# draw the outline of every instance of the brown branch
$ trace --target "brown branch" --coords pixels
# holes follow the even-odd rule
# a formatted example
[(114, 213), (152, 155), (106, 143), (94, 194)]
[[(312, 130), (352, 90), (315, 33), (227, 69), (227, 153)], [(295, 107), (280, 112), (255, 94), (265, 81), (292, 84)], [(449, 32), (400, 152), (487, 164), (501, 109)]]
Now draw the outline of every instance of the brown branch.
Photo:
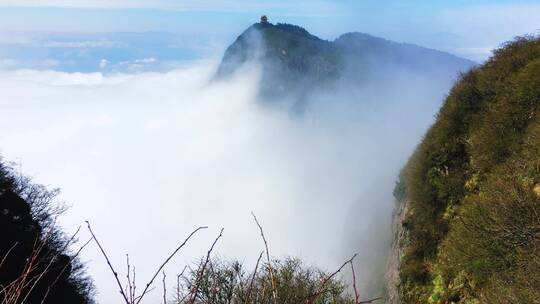
[[(151, 287), (153, 288), (149, 288), (146, 292), (145, 294), (147, 294), (153, 291), (154, 289), (155, 291), (155, 287)], [(137, 296), (133, 299), (136, 300), (137, 300), (141, 298), (143, 296), (141, 295)]]
[(33, 247), (32, 253), (26, 264), (22, 274), (18, 279), (14, 281), (10, 291), (11, 295), (9, 303), (18, 303), (23, 302), (29, 294), (29, 292), (26, 293), (26, 295), (22, 301), (19, 301), (19, 299), (23, 294), (24, 289), (30, 285), (34, 279), (40, 275), (34, 276), (32, 274), (38, 267), (42, 260), (46, 260), (44, 256), (40, 261), (38, 258), (41, 254), (42, 250), (44, 249), (50, 234), (52, 231), (52, 227), (45, 235), (45, 241), (41, 241), (39, 236), (37, 236), (35, 241)]
[(148, 289), (153, 282), (154, 280), (167, 263), (173, 258), (180, 249), (184, 247), (191, 237), (195, 234), (200, 230), (209, 228), (206, 226), (201, 226), (196, 229), (192, 232), (190, 234), (184, 241), (184, 242), (177, 247), (172, 253), (160, 266), (150, 281), (146, 284), (145, 288), (139, 297), (137, 302), (135, 304), (139, 304), (142, 299), (146, 293)]
[(135, 266), (133, 266), (132, 275), (133, 273), (132, 282), (131, 284), (133, 288), (132, 293), (131, 300), (132, 298), (132, 304), (135, 300), (136, 290), (136, 270)]
[(89, 231), (99, 248), (107, 263), (115, 278), (120, 290), (120, 292), (124, 299), (127, 304), (130, 304), (129, 300), (126, 295), (123, 288), (121, 283), (118, 277), (118, 274), (112, 265), (107, 255), (92, 230), (89, 222), (87, 221), (86, 220), (87, 226), (87, 227)]
[(177, 275), (177, 283), (176, 296), (177, 300), (176, 298), (178, 304), (181, 304), (180, 299), (181, 301), (180, 292), (180, 279), (183, 275), (188, 266), (186, 264), (180, 274)]
[[(36, 277), (32, 286), (26, 293), (26, 295), (22, 301), (23, 304), (24, 304), (27, 299), (37, 284), (42, 278), (46, 273), (48, 273), (50, 268), (56, 260), (58, 256), (67, 250), (67, 249), (74, 241), (79, 232), (80, 232), (81, 227), (80, 225), (74, 234), (73, 233), (70, 239), (64, 244), (63, 248), (50, 258), (49, 262), (43, 271), (38, 275)], [(71, 262), (71, 258), (67, 263), (69, 264)], [(53, 227), (51, 227), (52, 231)]]
[(352, 259), (350, 262), (350, 263), (352, 275), (353, 281), (353, 287), (355, 295), (355, 304), (359, 304), (360, 303), (359, 301), (360, 297), (359, 293), (357, 289), (356, 282), (356, 277), (354, 267), (354, 263)]
[[(209, 297), (210, 297), (212, 303), (214, 303), (218, 300), (217, 299), (218, 286), (208, 286)], [(212, 260), (210, 259), (208, 264), (209, 272), (208, 276), (209, 280), (215, 275), (213, 264)], [(218, 283), (213, 283), (216, 284), (220, 284)]]
[(125, 289), (129, 289), (128, 297), (130, 302), (132, 303), (133, 301), (133, 290), (131, 282), (130, 274), (131, 268), (130, 270), (129, 254), (126, 254), (126, 259), (127, 273), (126, 277), (128, 284), (127, 288)]
[(68, 267), (73, 259), (77, 257), (84, 248), (91, 242), (93, 238), (90, 238), (88, 241), (83, 244), (75, 254), (71, 257), (69, 262), (66, 263), (61, 271), (55, 279), (53, 283), (49, 285), (47, 290), (41, 302), (41, 304), (43, 304), (48, 296), (48, 295), (51, 290), (56, 284)]
[(328, 282), (344, 268), (347, 264), (352, 263), (352, 262), (357, 255), (358, 254), (354, 254), (351, 258), (343, 263), (340, 268), (328, 276), (322, 281), (318, 292), (315, 293), (308, 297), (308, 303), (313, 303), (315, 299), (321, 295), (327, 292), (324, 288)]
[[(48, 230), (42, 240), (39, 236), (36, 237), (30, 257), (26, 258), (26, 263), (20, 276), (6, 286), (1, 286), (0, 294), (3, 294), (2, 299), (2, 304), (15, 303), (24, 303), (42, 277), (51, 270), (51, 265), (56, 259), (60, 251), (64, 251), (65, 247), (48, 259), (49, 253), (45, 253), (44, 257), (41, 255), (53, 230), (53, 226)], [(3, 263), (12, 250), (17, 244), (16, 242), (5, 255), (2, 263)], [(39, 266), (46, 263), (47, 263), (46, 267), (35, 274), (33, 273), (38, 270)], [(71, 242), (79, 230), (78, 229), (74, 236), (65, 245), (66, 248)], [(22, 301), (18, 299), (22, 297)]]
[[(189, 292), (188, 292), (180, 299), (182, 300), (178, 301), (179, 304), (184, 303), (185, 303), (186, 299), (190, 297), (191, 293)], [(189, 287), (190, 291), (193, 285), (189, 279), (187, 278), (186, 277), (186, 282)], [(190, 274), (192, 274), (195, 270), (190, 266), (186, 266), (188, 265), (185, 266), (189, 269)], [(202, 265), (203, 262), (201, 258), (200, 264)], [(200, 270), (200, 265), (197, 269), (197, 272), (199, 268)], [(184, 270), (186, 269), (185, 267)], [(182, 273), (184, 272), (183, 270)]]
[(13, 244), (13, 245), (7, 252), (4, 256), (1, 262), (0, 263), (0, 270), (5, 261), (8, 257), (11, 252), (19, 243), (18, 241)]
[(274, 304), (277, 304), (277, 295), (275, 279), (271, 261), (270, 258), (267, 241), (265, 237), (263, 229), (258, 220), (256, 216), (252, 211), (251, 213), (256, 223), (260, 230), (260, 233), (265, 245), (265, 249), (268, 263), (268, 267), (270, 274), (272, 286), (272, 294), (274, 302)]
[(253, 274), (251, 278), (250, 283), (246, 300), (246, 304), (248, 304), (250, 301), (251, 297), (251, 293), (253, 285), (257, 272), (260, 261), (264, 253), (265, 252), (261, 252), (257, 260), (255, 268)]
[(190, 303), (194, 303), (194, 302), (196, 298), (199, 286), (200, 283), (204, 274), (204, 271), (210, 259), (211, 252), (212, 252), (214, 247), (218, 241), (222, 236), (224, 229), (225, 228), (222, 228), (219, 234), (208, 251), (206, 257), (204, 264), (202, 264), (199, 274), (197, 276), (195, 284), (192, 289), (191, 292), (191, 300), (187, 302)]
[(363, 304), (374, 303), (372, 302), (377, 301), (383, 299), (383, 297), (376, 297), (378, 298), (374, 298), (372, 299), (359, 302), (358, 304)]
[(166, 304), (167, 304), (166, 296), (167, 292), (166, 287), (166, 275), (164, 270), (161, 272), (163, 273), (163, 277), (162, 281), (163, 285), (163, 303)]

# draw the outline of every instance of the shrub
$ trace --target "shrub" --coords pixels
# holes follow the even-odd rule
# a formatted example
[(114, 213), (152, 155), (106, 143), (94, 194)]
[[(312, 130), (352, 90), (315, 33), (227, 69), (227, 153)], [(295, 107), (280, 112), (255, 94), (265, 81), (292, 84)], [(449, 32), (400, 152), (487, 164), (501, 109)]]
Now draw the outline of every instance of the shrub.
[(540, 211), (539, 196), (534, 189), (540, 189), (540, 118), (537, 114), (540, 103), (540, 39), (536, 37), (522, 37), (506, 44), (494, 52), (494, 56), (483, 65), (462, 75), (451, 91), (439, 113), (436, 122), (429, 130), (402, 172), (403, 182), (396, 191), (409, 204), (404, 227), (409, 239), (405, 247), (400, 272), (402, 300), (407, 303), (442, 303), (540, 303), (534, 296), (540, 288), (538, 275), (540, 246), (539, 217)]

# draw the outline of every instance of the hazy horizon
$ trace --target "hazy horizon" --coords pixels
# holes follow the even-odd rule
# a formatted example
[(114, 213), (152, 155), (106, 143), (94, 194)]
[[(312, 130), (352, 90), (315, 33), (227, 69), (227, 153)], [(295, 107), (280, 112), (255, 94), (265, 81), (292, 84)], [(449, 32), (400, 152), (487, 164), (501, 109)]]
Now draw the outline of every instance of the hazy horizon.
[(146, 1), (54, 0), (46, 1), (20, 0), (18, 1), (0, 1), (0, 69), (28, 68), (33, 69), (50, 69), (71, 72), (82, 71), (86, 72), (112, 70), (112, 64), (119, 71), (168, 70), (187, 61), (206, 59), (218, 59), (226, 47), (246, 28), (257, 21), (262, 14), (267, 14), (272, 22), (292, 23), (304, 27), (313, 34), (323, 39), (332, 40), (347, 32), (362, 32), (399, 42), (410, 43), (447, 52), (478, 62), (486, 60), (493, 49), (517, 36), (539, 33), (540, 25), (537, 17), (540, 13), (540, 5), (534, 1), (479, 1), (473, 4), (463, 1), (454, 1), (450, 4), (444, 4), (440, 1), (422, 1), (411, 4), (371, 1), (362, 2), (338, 1), (317, 1), (290, 3), (283, 1), (273, 1), (271, 5), (263, 1)]

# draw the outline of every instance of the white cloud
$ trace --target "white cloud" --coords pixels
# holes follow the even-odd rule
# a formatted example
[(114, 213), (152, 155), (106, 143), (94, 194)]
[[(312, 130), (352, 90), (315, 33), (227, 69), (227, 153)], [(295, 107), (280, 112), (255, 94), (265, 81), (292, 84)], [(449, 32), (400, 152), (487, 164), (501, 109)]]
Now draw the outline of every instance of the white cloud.
[(0, 45), (4, 44), (21, 45), (25, 45), (32, 44), (35, 40), (30, 36), (26, 34), (20, 33), (12, 33), (5, 31), (1, 31), (0, 34)]
[(137, 72), (141, 72), (153, 67), (158, 61), (155, 57), (149, 57), (147, 58), (143, 58), (131, 60), (121, 61), (115, 64), (109, 65), (113, 71), (118, 71)]
[[(386, 84), (384, 93), (374, 97), (368, 92), (357, 100), (340, 100), (339, 95), (332, 95), (332, 103), (315, 103), (304, 116), (292, 115), (279, 107), (270, 107), (255, 99), (258, 75), (255, 69), (245, 69), (235, 79), (221, 83), (207, 84), (215, 65), (197, 64), (166, 73), (121, 74), (106, 76), (100, 73), (89, 74), (31, 70), (0, 72), (1, 110), (0, 129), (10, 131), (0, 133), (2, 155), (9, 160), (20, 160), (24, 172), (34, 176), (36, 181), (63, 188), (62, 198), (74, 206), (63, 219), (63, 225), (71, 231), (85, 220), (90, 220), (113, 262), (120, 268), (127, 252), (136, 266), (138, 278), (147, 278), (164, 256), (196, 226), (210, 224), (211, 230), (196, 237), (167, 270), (171, 274), (205, 252), (220, 227), (225, 227), (225, 234), (215, 251), (224, 256), (235, 257), (252, 265), (263, 246), (250, 216), (250, 211), (255, 211), (264, 226), (272, 256), (296, 255), (330, 270), (353, 252), (359, 252), (361, 287), (373, 280), (371, 273), (384, 257), (393, 201), (391, 193), (397, 173), (432, 118), (444, 90), (432, 93), (433, 85), (418, 93), (408, 84), (405, 90), (394, 91)], [(100, 303), (113, 303), (119, 299), (114, 281), (96, 248), (90, 247), (84, 252), (83, 259), (89, 261), (89, 270), (98, 287)], [(159, 293), (154, 293), (148, 300), (159, 300)]]
[(150, 57), (148, 58), (137, 59), (133, 62), (138, 63), (153, 63), (157, 61), (154, 57)]
[(492, 55), (492, 51), (497, 47), (494, 46), (487, 46), (483, 47), (457, 47), (451, 48), (446, 51), (448, 51), (459, 56), (464, 56), (462, 57), (468, 58), (472, 60), (476, 60), (478, 62), (482, 62), (482, 61), (487, 59), (488, 58)]
[(97, 40), (95, 41), (44, 41), (40, 43), (40, 46), (51, 48), (113, 48), (125, 46), (124, 44), (113, 41)]
[(462, 51), (469, 52), (473, 56), (480, 53), (486, 53), (487, 50), (497, 48), (502, 43), (512, 39), (516, 36), (530, 34), (540, 34), (540, 4), (497, 4), (493, 5), (470, 6), (459, 9), (445, 10), (436, 16), (437, 20), (437, 26), (458, 35), (460, 42)]
[[(2, 30), (4, 31), (0, 31), (0, 45), (31, 46), (37, 47), (52, 48), (88, 49), (95, 48), (113, 48), (126, 47), (128, 42), (124, 41), (114, 41), (101, 39), (91, 40), (80, 40), (81, 38), (76, 39), (71, 36), (67, 35), (59, 40), (49, 37), (55, 34), (36, 32), (13, 32)], [(84, 34), (79, 33), (80, 36), (84, 36)]]
[(183, 1), (169, 0), (0, 0), (0, 6), (13, 7), (58, 7), (81, 8), (101, 8), (114, 9), (137, 8), (167, 9), (189, 11), (236, 11), (249, 12), (255, 10), (271, 10), (275, 9), (282, 10), (289, 10), (289, 14), (293, 12), (305, 14), (314, 14), (321, 13), (326, 14), (335, 13), (337, 9), (337, 5), (327, 1), (317, 0), (300, 0), (293, 3), (289, 1), (274, 1), (270, 3), (265, 1), (229, 0), (187, 0)]
[(150, 5), (153, 3), (160, 4), (164, 1), (129, 0), (42, 0), (0, 0), (0, 5), (10, 7), (65, 7), (88, 8), (115, 8), (138, 7), (145, 7)]
[(0, 57), (0, 69), (2, 69), (13, 68), (17, 66), (18, 62), (17, 60), (11, 59), (1, 59)]
[(99, 67), (100, 69), (104, 69), (110, 62), (109, 61), (105, 59), (101, 59), (99, 63)]
[(47, 69), (50, 69), (55, 67), (59, 65), (60, 63), (58, 60), (54, 59), (46, 59), (40, 62), (40, 67)]

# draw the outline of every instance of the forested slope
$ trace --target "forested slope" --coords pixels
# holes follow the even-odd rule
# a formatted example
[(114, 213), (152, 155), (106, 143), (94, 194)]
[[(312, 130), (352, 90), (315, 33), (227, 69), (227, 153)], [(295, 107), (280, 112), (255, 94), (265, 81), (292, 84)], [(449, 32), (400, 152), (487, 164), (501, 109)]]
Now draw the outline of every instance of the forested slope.
[(399, 292), (402, 303), (540, 303), (540, 117), (538, 113), (540, 102), (540, 39), (536, 37), (524, 37), (510, 42), (494, 52), (494, 56), (483, 65), (463, 75), (450, 92), (433, 125), (429, 130), (403, 170), (394, 194), (401, 203), (406, 205), (402, 227), (405, 235), (400, 244), (403, 253), (400, 258), (399, 275)]

